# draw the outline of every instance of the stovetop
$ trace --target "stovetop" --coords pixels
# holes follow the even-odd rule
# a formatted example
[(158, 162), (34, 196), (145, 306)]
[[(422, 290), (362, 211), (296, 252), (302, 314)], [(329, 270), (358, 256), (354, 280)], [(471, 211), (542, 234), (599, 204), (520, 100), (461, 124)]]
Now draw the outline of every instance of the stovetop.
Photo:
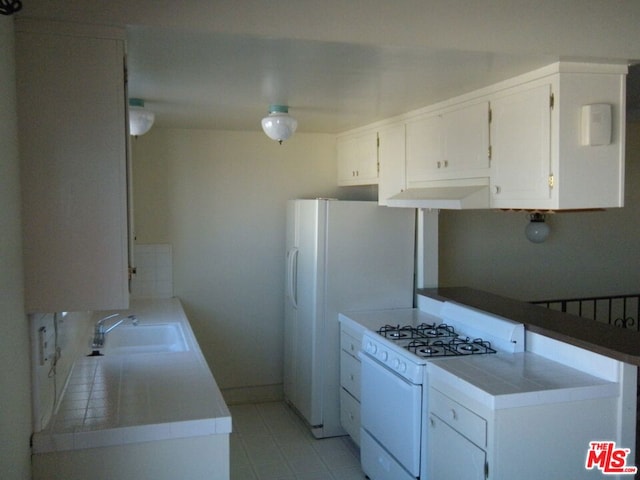
[(422, 314), (408, 319), (404, 316), (384, 315), (385, 321), (372, 328), (371, 326), (364, 331), (361, 355), (367, 356), (374, 359), (412, 383), (418, 383), (423, 375), (425, 364), (433, 360), (491, 353), (514, 353), (524, 351), (525, 335), (524, 327), (521, 323), (455, 304), (445, 303), (432, 310), (423, 310)]
[(376, 333), (387, 340), (419, 357), (426, 358), (497, 353), (490, 342), (479, 338), (470, 338), (459, 335), (453, 326), (446, 324), (434, 324), (423, 323), (416, 326), (407, 325), (403, 326), (386, 325), (379, 329)]

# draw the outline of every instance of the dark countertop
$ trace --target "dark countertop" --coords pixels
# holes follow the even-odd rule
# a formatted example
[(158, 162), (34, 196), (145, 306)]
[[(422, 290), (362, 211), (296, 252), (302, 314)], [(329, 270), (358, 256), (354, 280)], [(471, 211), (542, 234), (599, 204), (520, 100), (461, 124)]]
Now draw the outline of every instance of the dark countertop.
[(640, 366), (640, 332), (624, 329), (581, 317), (548, 309), (544, 307), (535, 305), (467, 287), (445, 287), (443, 288), (421, 289), (416, 293), (441, 301), (450, 301), (462, 304), (524, 324), (527, 330), (627, 363)]

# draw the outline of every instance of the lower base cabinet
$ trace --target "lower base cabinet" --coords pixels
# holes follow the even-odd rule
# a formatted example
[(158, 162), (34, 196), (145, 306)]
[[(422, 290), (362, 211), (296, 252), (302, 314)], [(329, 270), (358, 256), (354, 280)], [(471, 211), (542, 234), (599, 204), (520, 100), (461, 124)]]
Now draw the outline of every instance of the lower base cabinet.
[(500, 409), (490, 409), (479, 405), (458, 392), (447, 389), (446, 395), (437, 388), (431, 387), (429, 393), (429, 410), (427, 431), (429, 479), (446, 480), (508, 480), (571, 479), (602, 479), (602, 473), (599, 469), (585, 470), (585, 463), (590, 441), (602, 440), (601, 436), (615, 439), (615, 423), (616, 397), (611, 397), (559, 402), (550, 404)]
[(360, 350), (362, 341), (361, 339), (362, 335), (354, 331), (349, 329), (343, 325), (341, 328), (341, 337), (340, 380), (341, 387), (340, 394), (340, 418), (342, 426), (356, 444), (360, 447), (360, 379), (361, 365), (357, 355)]
[(196, 437), (135, 443), (107, 447), (60, 451), (33, 455), (32, 460), (33, 480), (61, 479), (70, 480), (124, 480), (139, 479), (172, 480), (183, 478), (197, 480), (230, 480), (230, 457), (229, 434)]

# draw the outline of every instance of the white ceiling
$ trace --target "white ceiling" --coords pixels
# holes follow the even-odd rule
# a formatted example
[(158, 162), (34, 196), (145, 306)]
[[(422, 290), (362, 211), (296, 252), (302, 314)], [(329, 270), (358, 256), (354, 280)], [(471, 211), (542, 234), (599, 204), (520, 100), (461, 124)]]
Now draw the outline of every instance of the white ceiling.
[(609, 0), (468, 1), (464, 0), (323, 0), (224, 0), (128, 0), (23, 0), (22, 16), (127, 26), (130, 97), (142, 98), (155, 113), (157, 126), (246, 130), (257, 130), (269, 104), (286, 104), (299, 122), (298, 131), (337, 133), (449, 98), (561, 59), (632, 62), (640, 58), (640, 2)]

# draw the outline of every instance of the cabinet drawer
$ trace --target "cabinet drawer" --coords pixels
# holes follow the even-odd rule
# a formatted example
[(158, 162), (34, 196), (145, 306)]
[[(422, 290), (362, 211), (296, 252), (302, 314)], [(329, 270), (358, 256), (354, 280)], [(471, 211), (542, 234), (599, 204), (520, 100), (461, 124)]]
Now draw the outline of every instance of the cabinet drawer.
[(341, 348), (352, 356), (356, 357), (361, 348), (361, 340), (359, 340), (354, 336), (348, 333), (343, 329), (341, 332)]
[(360, 416), (360, 402), (352, 396), (344, 388), (340, 390), (340, 414), (341, 424), (357, 445), (360, 445), (360, 427), (361, 423)]
[(340, 371), (341, 385), (344, 388), (357, 399), (360, 400), (361, 384), (360, 386), (361, 378), (361, 365), (359, 360), (343, 351), (341, 351)]
[(477, 415), (457, 402), (443, 394), (437, 390), (430, 388), (429, 393), (429, 413), (436, 416), (477, 445), (481, 447), (486, 447), (486, 437), (487, 425), (485, 419)]

